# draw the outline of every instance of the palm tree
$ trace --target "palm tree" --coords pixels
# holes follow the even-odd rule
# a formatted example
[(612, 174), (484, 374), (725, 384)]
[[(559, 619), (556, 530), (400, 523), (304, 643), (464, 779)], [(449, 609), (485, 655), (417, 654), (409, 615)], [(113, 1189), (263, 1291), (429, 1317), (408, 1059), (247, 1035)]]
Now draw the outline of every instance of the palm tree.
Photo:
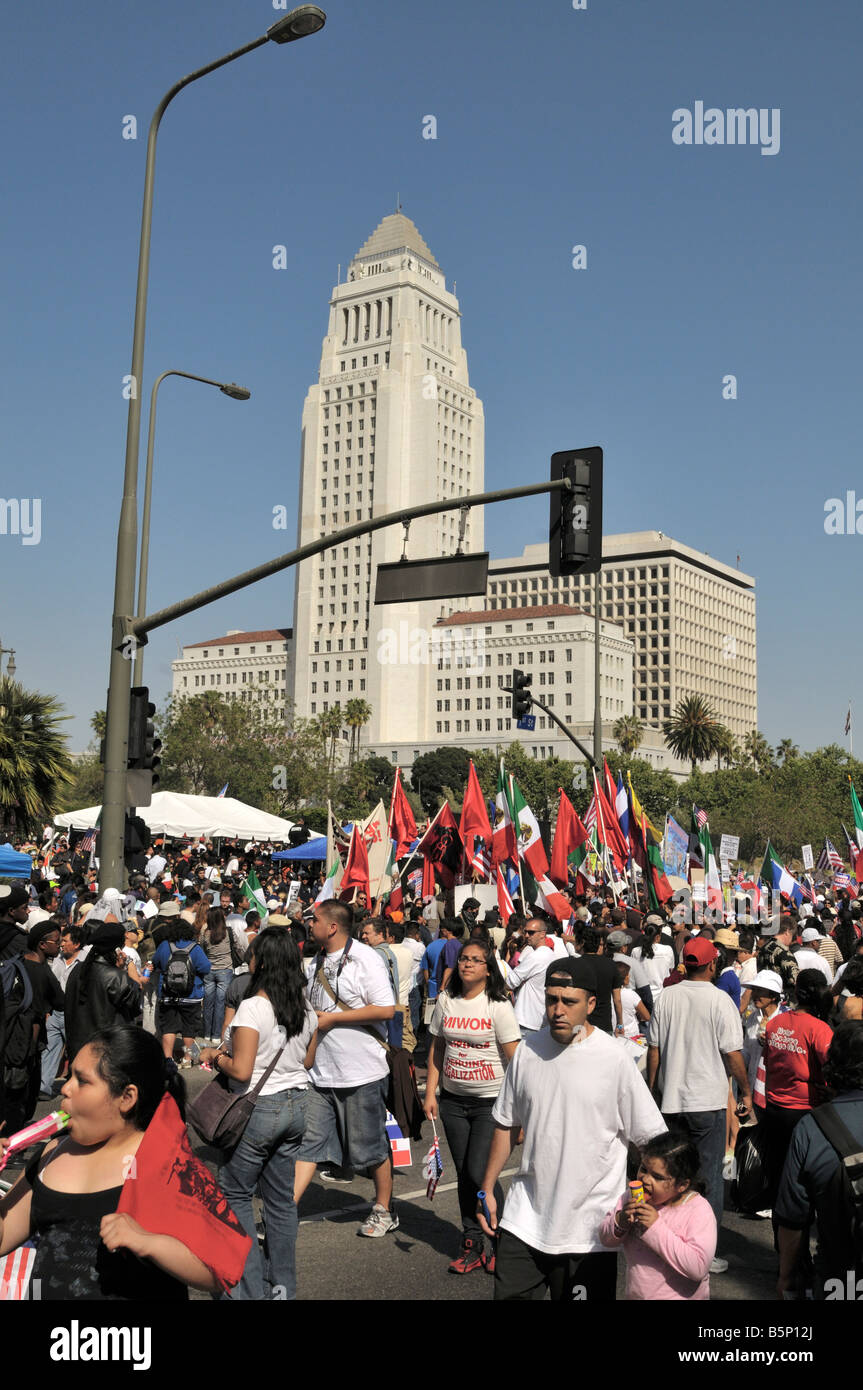
[(348, 701), (344, 713), (344, 721), (348, 726), (351, 732), (349, 752), (349, 766), (353, 765), (358, 756), (360, 730), (371, 718), (372, 708), (366, 700), (359, 698), (355, 698)]
[(666, 745), (678, 758), (690, 760), (694, 775), (698, 762), (708, 760), (717, 750), (716, 739), (722, 737), (720, 732), (724, 727), (719, 722), (714, 711), (702, 695), (691, 695), (678, 702), (673, 717), (664, 721), (663, 729)]
[(734, 735), (728, 727), (723, 725), (718, 725), (715, 742), (715, 751), (717, 759), (717, 771), (720, 770), (721, 760), (725, 761), (726, 768), (730, 767), (740, 754), (740, 750)]
[(756, 730), (751, 730), (744, 736), (743, 747), (747, 759), (758, 772), (763, 774), (769, 771), (772, 765), (773, 750), (762, 733)]
[(3, 676), (0, 680), (0, 828), (24, 829), (58, 810), (64, 788), (71, 782), (72, 763), (67, 751), (66, 739), (57, 726), (59, 722), (71, 717), (60, 713), (62, 706), (53, 697), (27, 691), (19, 684)]
[(641, 720), (636, 715), (624, 715), (617, 720), (613, 727), (613, 736), (625, 756), (630, 756), (635, 753), (643, 740), (644, 728)]
[(783, 765), (799, 756), (799, 747), (789, 738), (784, 738), (778, 744), (776, 750), (777, 757), (782, 757)]
[(106, 737), (106, 710), (97, 710), (90, 720), (91, 726), (97, 739), (102, 740)]

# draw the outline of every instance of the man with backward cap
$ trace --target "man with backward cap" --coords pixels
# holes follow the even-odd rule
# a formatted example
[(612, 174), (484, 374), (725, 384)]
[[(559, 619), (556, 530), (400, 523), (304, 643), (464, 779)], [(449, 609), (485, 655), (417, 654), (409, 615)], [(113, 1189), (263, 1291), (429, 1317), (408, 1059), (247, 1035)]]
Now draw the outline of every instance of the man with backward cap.
[[(616, 1255), (603, 1247), (598, 1236), (602, 1220), (626, 1187), (628, 1145), (641, 1146), (667, 1127), (627, 1049), (589, 1021), (596, 1004), (596, 976), (589, 958), (558, 958), (546, 972), (545, 1007), (547, 1026), (530, 1035), (516, 1050), (492, 1113), (496, 1125), (482, 1187), (490, 1221), (478, 1201), (479, 1222), (488, 1235), (499, 1235), (495, 1272), (495, 1300), (542, 1301), (548, 1289), (552, 1301), (614, 1301), (616, 1285)], [(493, 1186), (524, 1130), (520, 1169), (512, 1181), (499, 1223)]]

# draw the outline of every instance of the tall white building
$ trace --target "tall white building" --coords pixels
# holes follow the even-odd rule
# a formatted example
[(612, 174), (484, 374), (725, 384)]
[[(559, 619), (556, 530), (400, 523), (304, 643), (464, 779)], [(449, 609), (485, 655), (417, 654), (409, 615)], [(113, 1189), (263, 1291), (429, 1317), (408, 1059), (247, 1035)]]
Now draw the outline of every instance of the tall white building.
[[(484, 476), (484, 423), (482, 406), (469, 384), (458, 302), (446, 286), (444, 274), (413, 222), (400, 212), (384, 218), (350, 263), (346, 280), (334, 287), (317, 382), (309, 389), (302, 416), (299, 546), (365, 519), (426, 502), (482, 491)], [(402, 557), (403, 530), (395, 526), (330, 549), (298, 566), (294, 607), (295, 709), (298, 716), (313, 716), (352, 699), (366, 699), (373, 711), (362, 742), (379, 746), (412, 742), (435, 712), (427, 664), (393, 648), (392, 636), (403, 624), (428, 636), (441, 613), (441, 602), (374, 606), (373, 582), (376, 566)], [(409, 530), (408, 559), (453, 554), (458, 548), (459, 512), (415, 520)], [(482, 509), (468, 512), (463, 549), (472, 553), (483, 549)], [(467, 606), (464, 598), (444, 606), (446, 613)]]
[(172, 662), (172, 698), (187, 698), (213, 690), (229, 702), (239, 702), (255, 710), (263, 722), (284, 724), (293, 680), (293, 645), (291, 629), (268, 629), (251, 631), (230, 630), (223, 636), (183, 646), (183, 656)]

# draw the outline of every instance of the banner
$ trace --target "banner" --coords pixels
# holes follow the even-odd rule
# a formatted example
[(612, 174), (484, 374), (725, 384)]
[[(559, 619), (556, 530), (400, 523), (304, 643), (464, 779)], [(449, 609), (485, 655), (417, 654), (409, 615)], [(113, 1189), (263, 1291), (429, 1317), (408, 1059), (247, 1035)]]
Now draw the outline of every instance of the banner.
[(666, 828), (662, 843), (662, 856), (666, 872), (685, 879), (687, 866), (688, 834), (678, 824), (670, 814), (666, 822)]
[(814, 868), (814, 863), (813, 852), (811, 844), (802, 845), (802, 858), (804, 870), (809, 871)]

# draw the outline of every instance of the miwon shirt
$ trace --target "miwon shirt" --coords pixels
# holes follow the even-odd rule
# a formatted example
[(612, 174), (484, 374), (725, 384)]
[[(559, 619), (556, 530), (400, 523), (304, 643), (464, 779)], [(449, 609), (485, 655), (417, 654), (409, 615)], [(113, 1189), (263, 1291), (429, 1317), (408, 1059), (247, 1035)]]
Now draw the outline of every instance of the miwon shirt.
[(433, 1037), (443, 1036), (446, 1044), (441, 1075), (441, 1089), (457, 1094), (488, 1098), (497, 1096), (504, 1078), (506, 1064), (502, 1049), (503, 1044), (521, 1040), (521, 1032), (511, 1003), (491, 1001), (484, 992), (473, 999), (451, 997), (445, 990), (438, 998), (430, 1028)]

